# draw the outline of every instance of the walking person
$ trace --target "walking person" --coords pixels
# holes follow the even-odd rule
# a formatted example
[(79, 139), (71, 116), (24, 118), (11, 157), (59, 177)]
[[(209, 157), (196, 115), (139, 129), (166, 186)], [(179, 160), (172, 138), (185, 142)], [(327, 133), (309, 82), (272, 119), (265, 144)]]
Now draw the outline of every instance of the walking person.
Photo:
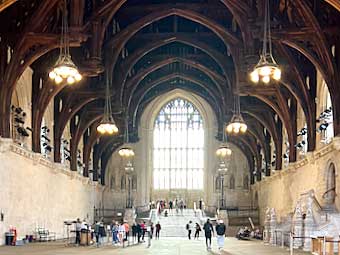
[(210, 251), (211, 249), (211, 239), (214, 232), (212, 224), (210, 223), (210, 219), (207, 219), (207, 220), (203, 227), (205, 233), (206, 243), (207, 250)]
[(195, 228), (195, 232), (194, 239), (198, 238), (197, 239), (198, 241), (199, 237), (201, 229), (200, 225), (197, 223), (196, 222)]
[(191, 240), (191, 235), (193, 228), (192, 220), (191, 222), (190, 220), (188, 224), (187, 222), (186, 228), (188, 232), (188, 239)]
[(160, 223), (158, 222), (156, 225), (156, 239), (159, 239), (161, 227)]
[(217, 239), (217, 243), (219, 251), (221, 251), (222, 250), (224, 246), (224, 242), (226, 234), (226, 227), (224, 223), (223, 224), (223, 220), (219, 220), (218, 223), (215, 228), (216, 229)]

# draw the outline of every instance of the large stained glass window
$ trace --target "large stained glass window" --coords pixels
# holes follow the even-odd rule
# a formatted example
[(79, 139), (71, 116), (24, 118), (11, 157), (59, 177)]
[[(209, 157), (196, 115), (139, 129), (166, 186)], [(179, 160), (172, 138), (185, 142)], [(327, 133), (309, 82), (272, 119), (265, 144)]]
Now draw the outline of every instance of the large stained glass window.
[(197, 108), (192, 103), (180, 98), (178, 98), (167, 103), (160, 111), (154, 123), (153, 148), (153, 183), (154, 189), (187, 189), (192, 190), (203, 189), (204, 150), (204, 137), (203, 120), (201, 115)]

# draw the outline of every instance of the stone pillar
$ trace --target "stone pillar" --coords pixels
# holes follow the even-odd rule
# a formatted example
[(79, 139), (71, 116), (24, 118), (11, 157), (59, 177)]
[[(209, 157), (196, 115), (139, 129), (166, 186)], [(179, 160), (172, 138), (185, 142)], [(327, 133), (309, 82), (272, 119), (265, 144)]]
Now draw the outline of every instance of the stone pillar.
[[(293, 222), (293, 232), (294, 236), (299, 237), (300, 237), (304, 234), (302, 233), (303, 225), (303, 218), (302, 216), (301, 205), (299, 201), (296, 207)], [(300, 238), (296, 238), (298, 239), (294, 239), (293, 243), (293, 247), (296, 249), (300, 248), (302, 245), (302, 241), (304, 241)]]
[(269, 243), (273, 245), (277, 244), (276, 243), (276, 238), (275, 234), (276, 235), (275, 231), (277, 226), (277, 218), (276, 213), (274, 208), (272, 208), (270, 212), (270, 232)]
[(266, 210), (264, 224), (264, 243), (268, 244), (269, 242), (270, 225), (270, 208), (267, 208)]

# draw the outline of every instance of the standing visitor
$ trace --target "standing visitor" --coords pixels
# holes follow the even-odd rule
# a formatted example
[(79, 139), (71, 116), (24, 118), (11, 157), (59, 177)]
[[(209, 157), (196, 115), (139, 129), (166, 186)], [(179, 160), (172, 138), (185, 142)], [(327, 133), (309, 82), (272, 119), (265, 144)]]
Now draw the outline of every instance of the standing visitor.
[(119, 238), (120, 244), (123, 245), (125, 236), (125, 228), (123, 223), (121, 224), (120, 224), (118, 228)]
[(128, 239), (130, 228), (129, 223), (128, 225), (127, 220), (126, 222), (125, 220), (123, 225), (125, 229), (125, 241), (128, 241)]
[(190, 220), (188, 224), (187, 222), (186, 228), (188, 232), (188, 239), (191, 240), (191, 235), (193, 228), (192, 220), (191, 222)]
[(138, 242), (139, 244), (141, 240), (140, 239), (142, 234), (142, 230), (140, 222), (139, 224), (138, 222), (136, 227), (137, 233)]
[(224, 223), (223, 224), (223, 220), (219, 220), (217, 226), (216, 224), (216, 229), (217, 239), (218, 249), (220, 250), (224, 247), (224, 243), (226, 232), (226, 227)]
[(137, 238), (137, 227), (136, 223), (133, 223), (132, 228), (133, 242), (134, 244)]
[(202, 210), (203, 206), (203, 202), (201, 198), (199, 201), (199, 209)]
[(169, 204), (169, 211), (172, 212), (173, 207), (173, 203), (170, 199)]
[(100, 245), (100, 222), (95, 221), (94, 231), (96, 239), (96, 247), (98, 248)]
[(118, 222), (115, 222), (113, 219), (112, 222), (111, 226), (112, 240), (112, 244), (114, 245), (118, 243)]
[(150, 227), (150, 238), (152, 239), (154, 232), (154, 226), (153, 222), (151, 222)]
[(81, 227), (81, 223), (79, 217), (76, 222), (75, 229), (76, 227), (75, 231), (76, 229), (76, 237), (75, 241), (76, 245), (79, 245), (80, 243), (80, 239)]
[(145, 235), (146, 229), (147, 231), (145, 222), (144, 220), (141, 224), (142, 234), (142, 241), (144, 242)]
[(161, 227), (160, 223), (158, 222), (156, 225), (156, 239), (159, 239)]
[(195, 238), (199, 239), (199, 236), (201, 229), (200, 225), (197, 223), (196, 222), (195, 230), (195, 234), (194, 239), (197, 239)]
[(205, 232), (206, 244), (207, 249), (208, 251), (211, 250), (211, 240), (213, 232), (213, 227), (211, 223), (210, 224), (210, 219), (207, 219), (207, 222), (205, 223), (203, 228)]

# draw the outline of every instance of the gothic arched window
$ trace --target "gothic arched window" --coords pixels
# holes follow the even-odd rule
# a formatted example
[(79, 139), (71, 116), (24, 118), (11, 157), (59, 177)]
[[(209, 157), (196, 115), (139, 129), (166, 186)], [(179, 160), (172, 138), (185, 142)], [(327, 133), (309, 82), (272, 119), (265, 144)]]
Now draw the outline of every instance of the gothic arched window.
[(154, 189), (203, 189), (204, 150), (204, 135), (203, 120), (201, 115), (197, 108), (191, 103), (184, 99), (180, 98), (176, 98), (163, 106), (158, 115), (154, 123), (153, 144), (153, 183)]
[(231, 175), (230, 180), (229, 179), (230, 184), (229, 185), (230, 189), (235, 189), (235, 180), (234, 175)]

